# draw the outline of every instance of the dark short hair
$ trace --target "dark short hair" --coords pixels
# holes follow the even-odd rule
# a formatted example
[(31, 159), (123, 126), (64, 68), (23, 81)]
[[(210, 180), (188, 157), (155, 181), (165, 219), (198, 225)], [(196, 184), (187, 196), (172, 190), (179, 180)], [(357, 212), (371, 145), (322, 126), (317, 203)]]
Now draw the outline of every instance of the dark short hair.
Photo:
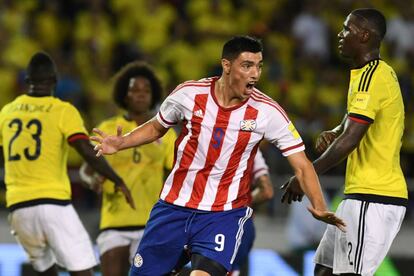
[(127, 106), (125, 102), (125, 98), (128, 92), (129, 84), (131, 78), (138, 77), (143, 77), (149, 80), (151, 87), (152, 97), (151, 108), (154, 108), (161, 99), (162, 95), (162, 86), (160, 81), (156, 75), (154, 71), (147, 63), (140, 61), (137, 61), (126, 64), (115, 76), (115, 81), (113, 91), (113, 98), (117, 105), (122, 108), (126, 110)]
[(226, 59), (231, 61), (235, 59), (243, 52), (247, 52), (256, 53), (261, 52), (263, 51), (263, 47), (261, 42), (259, 39), (249, 36), (235, 36), (226, 42), (223, 47), (222, 54), (222, 59)]
[(386, 21), (385, 17), (381, 12), (376, 9), (370, 8), (360, 8), (362, 9), (357, 9), (351, 12), (351, 14), (361, 17), (368, 21), (372, 26), (378, 33), (381, 39), (383, 39), (386, 33)]
[(57, 82), (57, 72), (55, 64), (51, 57), (47, 53), (43, 52), (36, 52), (32, 57), (28, 64), (25, 78), (27, 83), (34, 83), (39, 82), (48, 81)]

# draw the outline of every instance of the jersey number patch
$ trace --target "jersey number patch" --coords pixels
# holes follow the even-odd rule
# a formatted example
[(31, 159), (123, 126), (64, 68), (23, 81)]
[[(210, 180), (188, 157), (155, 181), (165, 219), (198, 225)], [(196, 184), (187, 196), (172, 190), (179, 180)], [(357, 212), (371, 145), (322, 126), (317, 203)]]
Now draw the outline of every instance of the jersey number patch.
[[(42, 132), (42, 125), (40, 121), (36, 119), (32, 119), (24, 126), (29, 130), (34, 132), (31, 136), (35, 143), (34, 153), (31, 152), (29, 147), (24, 148), (23, 152), (26, 159), (31, 161), (35, 160), (40, 156), (41, 150), (41, 141), (40, 137)], [(8, 161), (16, 161), (21, 160), (21, 155), (18, 153), (13, 154), (13, 144), (22, 132), (23, 128), (23, 123), (20, 119), (16, 118), (9, 123), (9, 128), (15, 127), (16, 131), (10, 140), (8, 147)]]

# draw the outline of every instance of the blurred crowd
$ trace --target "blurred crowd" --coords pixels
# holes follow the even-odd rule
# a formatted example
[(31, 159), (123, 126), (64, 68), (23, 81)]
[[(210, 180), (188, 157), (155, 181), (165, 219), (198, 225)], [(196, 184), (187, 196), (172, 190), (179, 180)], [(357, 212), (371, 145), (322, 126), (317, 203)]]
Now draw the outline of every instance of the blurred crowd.
[[(414, 81), (414, 3), (410, 0), (379, 0), (375, 1), (347, 0), (280, 0), (276, 1), (258, 0), (86, 0), (59, 1), (55, 0), (3, 0), (0, 4), (0, 106), (4, 104), (25, 91), (24, 80), (24, 69), (32, 54), (38, 50), (47, 51), (57, 62), (60, 75), (56, 96), (69, 101), (79, 108), (90, 129), (102, 120), (118, 112), (111, 98), (113, 74), (127, 62), (138, 59), (146, 60), (153, 66), (163, 82), (166, 94), (182, 81), (220, 74), (220, 56), (223, 43), (231, 36), (239, 34), (248, 34), (261, 38), (264, 44), (264, 68), (259, 88), (281, 104), (294, 122), (303, 137), (311, 159), (316, 157), (312, 146), (317, 135), (323, 130), (332, 128), (340, 122), (345, 113), (349, 74), (348, 64), (339, 58), (337, 48), (337, 34), (341, 29), (347, 14), (355, 8), (374, 7), (382, 11), (388, 19), (388, 29), (381, 55), (397, 72), (405, 101), (406, 113), (406, 132), (403, 140), (402, 165), (408, 178), (414, 175), (414, 149), (414, 102), (412, 98)], [(267, 154), (270, 167), (278, 173), (288, 173), (287, 166), (280, 165), (279, 160), (269, 147)], [(71, 165), (76, 167), (81, 160), (72, 155)]]

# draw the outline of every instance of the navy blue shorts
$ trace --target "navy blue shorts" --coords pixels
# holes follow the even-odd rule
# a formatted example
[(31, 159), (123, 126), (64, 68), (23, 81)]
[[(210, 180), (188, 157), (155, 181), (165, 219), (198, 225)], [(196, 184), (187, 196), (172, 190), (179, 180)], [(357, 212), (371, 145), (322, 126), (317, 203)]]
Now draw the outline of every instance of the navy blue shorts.
[(250, 207), (239, 208), (227, 211), (217, 212), (208, 212), (171, 205), (160, 200), (154, 206), (152, 210), (141, 241), (138, 248), (131, 267), (130, 275), (148, 276), (167, 274), (173, 270), (183, 253), (185, 248), (192, 254), (196, 253), (218, 262), (230, 271), (242, 239), (245, 223), (251, 219), (252, 211)]
[(235, 259), (232, 268), (232, 270), (240, 270), (241, 267), (248, 261), (248, 257), (251, 250), (252, 249), (255, 238), (255, 229), (252, 217), (251, 219), (247, 220), (244, 226), (244, 231), (240, 247), (239, 248)]

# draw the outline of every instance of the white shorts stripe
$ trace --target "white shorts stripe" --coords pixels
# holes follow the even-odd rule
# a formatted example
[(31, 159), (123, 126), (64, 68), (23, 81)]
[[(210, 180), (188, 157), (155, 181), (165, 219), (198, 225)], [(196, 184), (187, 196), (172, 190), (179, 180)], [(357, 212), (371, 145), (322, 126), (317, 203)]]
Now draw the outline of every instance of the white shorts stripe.
[(239, 228), (236, 234), (236, 241), (234, 251), (230, 262), (232, 265), (237, 254), (239, 246), (240, 246), (242, 238), (244, 232), (244, 228), (243, 227), (245, 222), (252, 216), (253, 210), (252, 208), (248, 207), (246, 209), (246, 215), (239, 220)]

